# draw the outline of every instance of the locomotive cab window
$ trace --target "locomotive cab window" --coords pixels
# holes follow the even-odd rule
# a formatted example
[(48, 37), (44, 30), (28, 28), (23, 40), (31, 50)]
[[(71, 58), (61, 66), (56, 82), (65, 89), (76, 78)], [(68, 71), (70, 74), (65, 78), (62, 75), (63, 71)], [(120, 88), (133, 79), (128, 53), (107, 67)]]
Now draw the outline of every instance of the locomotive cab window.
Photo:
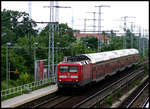
[(73, 73), (74, 72), (78, 72), (78, 67), (76, 66), (60, 66), (60, 71), (61, 73), (65, 72), (69, 72)]
[(68, 66), (60, 66), (60, 72), (68, 72)]
[(69, 72), (78, 72), (78, 67), (76, 66), (70, 66), (69, 68)]

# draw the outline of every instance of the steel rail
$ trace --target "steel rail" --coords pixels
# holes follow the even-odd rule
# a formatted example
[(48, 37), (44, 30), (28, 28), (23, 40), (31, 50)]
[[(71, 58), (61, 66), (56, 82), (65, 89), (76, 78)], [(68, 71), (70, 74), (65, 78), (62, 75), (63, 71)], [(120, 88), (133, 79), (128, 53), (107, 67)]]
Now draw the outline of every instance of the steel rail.
[(141, 90), (132, 100), (126, 107), (127, 108), (131, 107), (132, 105), (139, 97), (148, 86), (149, 84), (148, 82), (145, 87), (144, 85), (144, 89), (143, 87)]
[[(100, 99), (92, 104), (90, 107), (90, 108), (94, 107), (97, 103), (97, 101), (100, 105), (100, 101), (101, 102), (112, 93), (113, 93), (119, 88), (117, 88), (113, 90)], [(122, 84), (120, 85), (121, 89), (125, 87), (127, 83), (128, 84), (130, 80), (131, 82), (136, 76), (137, 78), (137, 74), (138, 75), (144, 71), (142, 71), (138, 73), (131, 78), (130, 79), (129, 81)]]
[[(120, 82), (121, 81), (124, 80), (126, 78), (134, 74), (137, 73), (137, 70), (132, 72), (132, 73), (130, 73), (130, 74), (120, 79), (119, 80), (106, 87), (105, 88), (94, 94), (95, 94), (83, 100), (83, 101), (80, 102), (81, 102), (75, 105), (72, 108), (76, 108), (87, 102), (88, 101), (95, 97), (98, 95), (103, 92)], [(144, 70), (140, 71), (143, 72)], [(142, 68), (142, 67), (141, 67)], [(139, 70), (139, 69), (138, 70)]]
[(145, 108), (147, 104), (149, 101), (149, 97), (147, 97), (144, 103), (143, 102), (142, 108)]
[[(71, 96), (66, 96), (68, 97), (64, 96), (57, 99), (54, 99), (52, 102), (51, 104), (51, 102), (47, 102), (42, 105), (41, 105), (36, 108), (52, 108), (59, 104), (60, 104), (65, 101), (71, 98)], [(55, 101), (56, 101), (57, 102), (55, 102)], [(46, 106), (45, 107), (45, 105), (46, 105)], [(53, 103), (53, 102), (54, 102), (54, 103)]]
[(31, 109), (36, 108), (49, 102), (62, 96), (56, 96), (52, 98), (38, 104), (32, 107), (33, 108)]
[[(35, 109), (35, 108), (41, 108), (41, 107), (44, 107), (44, 105), (48, 105), (48, 106), (45, 106), (49, 108), (53, 107), (67, 100), (70, 99), (71, 96), (67, 96), (67, 97), (66, 96), (54, 96), (54, 97), (42, 102), (30, 108)], [(55, 103), (54, 101), (56, 101)], [(63, 98), (63, 99), (62, 99)], [(52, 103), (51, 103), (52, 102)], [(54, 103), (53, 103), (54, 102)]]

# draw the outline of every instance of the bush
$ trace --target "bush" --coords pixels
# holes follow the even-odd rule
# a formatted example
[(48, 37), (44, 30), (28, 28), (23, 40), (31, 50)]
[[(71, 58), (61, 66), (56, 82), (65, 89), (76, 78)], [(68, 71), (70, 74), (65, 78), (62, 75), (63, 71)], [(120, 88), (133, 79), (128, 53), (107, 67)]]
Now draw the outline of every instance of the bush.
[(31, 79), (30, 74), (26, 73), (24, 73), (22, 72), (19, 76), (19, 80), (18, 81), (20, 85), (26, 84), (30, 82), (32, 81), (30, 81)]
[(146, 63), (144, 66), (144, 71), (147, 72), (149, 71), (148, 66)]
[(9, 80), (9, 84), (10, 84), (14, 87), (18, 86), (18, 83), (14, 80)]
[(112, 98), (112, 94), (108, 96), (107, 96), (104, 101), (106, 102), (108, 108), (109, 107), (111, 106), (113, 101)]
[(116, 94), (117, 98), (120, 98), (121, 96), (120, 87), (118, 87)]
[[(8, 88), (11, 88), (17, 86), (17, 82), (13, 80), (8, 80)], [(5, 90), (6, 88), (6, 81), (5, 80), (1, 82), (1, 90)]]
[(6, 88), (6, 81), (2, 81), (1, 84), (1, 90), (5, 90)]
[(133, 69), (135, 70), (139, 68), (139, 64), (135, 64), (137, 65), (134, 65)]

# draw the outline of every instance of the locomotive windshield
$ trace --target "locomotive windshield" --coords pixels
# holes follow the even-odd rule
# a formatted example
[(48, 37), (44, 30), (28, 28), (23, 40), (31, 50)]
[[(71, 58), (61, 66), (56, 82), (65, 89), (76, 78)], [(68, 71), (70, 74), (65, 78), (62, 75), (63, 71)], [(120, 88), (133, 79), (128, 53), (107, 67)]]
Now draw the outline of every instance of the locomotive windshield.
[(68, 66), (60, 66), (60, 72), (68, 72)]
[(60, 66), (60, 72), (78, 72), (78, 67), (76, 66)]

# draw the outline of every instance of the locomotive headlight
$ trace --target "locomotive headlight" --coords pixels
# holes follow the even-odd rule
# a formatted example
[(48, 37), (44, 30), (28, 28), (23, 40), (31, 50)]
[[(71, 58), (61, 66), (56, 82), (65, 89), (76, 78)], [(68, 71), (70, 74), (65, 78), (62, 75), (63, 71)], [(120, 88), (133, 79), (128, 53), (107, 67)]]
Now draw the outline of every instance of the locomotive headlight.
[(59, 81), (61, 81), (60, 79)]

